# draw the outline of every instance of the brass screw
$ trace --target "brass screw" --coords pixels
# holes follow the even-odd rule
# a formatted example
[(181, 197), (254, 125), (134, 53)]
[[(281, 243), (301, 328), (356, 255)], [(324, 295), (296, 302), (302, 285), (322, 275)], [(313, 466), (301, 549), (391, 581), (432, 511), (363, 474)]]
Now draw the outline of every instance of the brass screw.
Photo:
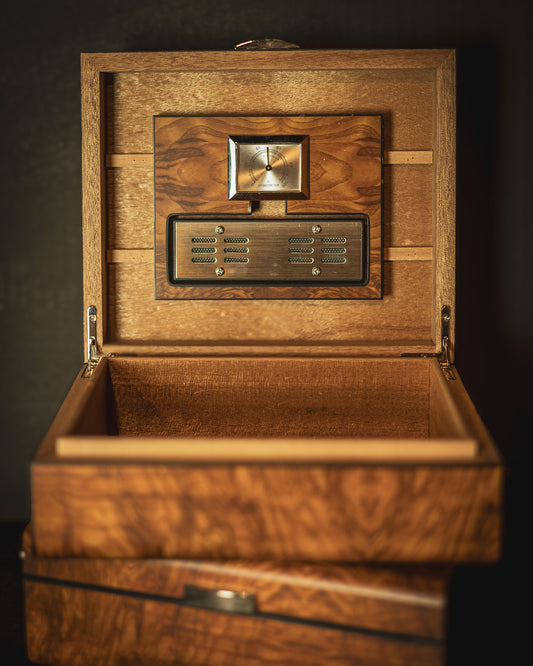
[(215, 228), (215, 232), (218, 234), (220, 234), (224, 233), (225, 230), (223, 226), (218, 226)]
[(312, 270), (312, 274), (315, 276), (319, 276), (321, 273), (321, 269), (318, 267), (314, 267)]
[(312, 231), (315, 235), (316, 234), (320, 233), (322, 229), (320, 225), (315, 225), (312, 227)]
[(217, 276), (221, 276), (224, 275), (224, 271), (225, 272), (223, 268), (219, 267), (220, 268), (216, 268), (215, 273)]

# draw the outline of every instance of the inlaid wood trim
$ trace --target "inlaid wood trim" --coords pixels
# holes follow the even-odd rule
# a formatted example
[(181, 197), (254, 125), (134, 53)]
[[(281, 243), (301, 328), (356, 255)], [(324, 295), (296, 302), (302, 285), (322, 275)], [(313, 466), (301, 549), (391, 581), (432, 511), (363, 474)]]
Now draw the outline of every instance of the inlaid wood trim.
[(433, 151), (386, 151), (384, 154), (384, 165), (404, 165), (415, 164), (419, 165), (424, 164), (433, 164)]
[(154, 261), (154, 252), (153, 248), (149, 248), (145, 249), (118, 249), (108, 250), (107, 255), (107, 263), (112, 264), (126, 263), (135, 264), (150, 263)]
[(473, 438), (463, 438), (426, 440), (416, 439), (397, 439), (390, 441), (375, 439), (342, 440), (336, 439), (299, 439), (294, 441), (279, 439), (254, 440), (229, 438), (203, 439), (194, 438), (172, 439), (157, 437), (117, 437), (95, 436), (89, 437), (67, 436), (56, 439), (56, 453), (59, 457), (96, 460), (100, 459), (163, 460), (185, 462), (201, 462), (209, 464), (224, 462), (316, 463), (327, 464), (346, 463), (368, 460), (373, 461), (456, 460), (473, 459), (477, 452), (477, 444)]
[[(153, 248), (144, 248), (140, 249), (111, 249), (107, 251), (107, 263), (110, 264), (137, 264), (150, 263), (154, 261), (154, 252)], [(385, 248), (384, 257), (384, 261), (431, 261), (433, 258), (433, 247), (415, 247), (407, 246), (405, 247), (395, 247)]]
[[(386, 151), (384, 154), (384, 164), (386, 165), (433, 164), (433, 151), (414, 151)], [(152, 166), (153, 162), (153, 153), (143, 153), (139, 154), (108, 154), (106, 157), (106, 167), (113, 168), (129, 167), (130, 168)]]
[(125, 167), (140, 167), (153, 166), (153, 153), (146, 153), (144, 154), (108, 154), (106, 157), (106, 167), (110, 168)]
[(393, 247), (385, 248), (384, 253), (384, 261), (432, 261), (433, 257), (433, 247), (416, 247), (406, 246), (404, 247)]

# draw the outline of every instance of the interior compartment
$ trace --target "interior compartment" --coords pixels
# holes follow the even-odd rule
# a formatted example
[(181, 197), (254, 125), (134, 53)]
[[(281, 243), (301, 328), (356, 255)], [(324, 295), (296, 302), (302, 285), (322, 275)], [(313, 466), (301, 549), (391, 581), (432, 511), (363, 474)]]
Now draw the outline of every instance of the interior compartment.
[(493, 561), (499, 549), (498, 499), (502, 476), (498, 456), (457, 375), (446, 378), (436, 358), (308, 358), (119, 357), (102, 359), (89, 377), (81, 371), (36, 456), (32, 469), (33, 506), (32, 523), (37, 551), (42, 556), (232, 558), (316, 561), (444, 562)]
[(61, 436), (72, 444), (76, 437), (118, 436), (122, 438), (222, 439), (273, 440), (409, 440), (469, 439), (469, 433), (446, 387), (439, 364), (435, 359), (413, 358), (310, 359), (302, 358), (228, 358), (137, 358), (107, 358), (91, 378), (81, 378), (92, 385), (79, 407), (77, 419)]

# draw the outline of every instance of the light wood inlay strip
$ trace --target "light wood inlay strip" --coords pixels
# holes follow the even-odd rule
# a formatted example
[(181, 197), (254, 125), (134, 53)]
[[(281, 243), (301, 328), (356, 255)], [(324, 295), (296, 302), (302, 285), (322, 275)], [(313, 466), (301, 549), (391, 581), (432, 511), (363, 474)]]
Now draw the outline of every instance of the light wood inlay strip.
[(385, 261), (431, 261), (433, 258), (433, 247), (408, 247), (393, 247), (385, 248), (384, 255)]
[(429, 165), (433, 163), (433, 151), (386, 151), (384, 154), (384, 165), (397, 165), (404, 164), (402, 165), (416, 164), (418, 165), (425, 164)]
[(122, 167), (144, 167), (153, 165), (153, 153), (143, 153), (141, 154), (108, 154), (106, 157), (106, 166), (111, 168)]
[[(433, 163), (433, 151), (387, 151), (384, 155), (384, 165), (407, 165), (414, 164), (418, 165), (425, 164), (429, 165)], [(130, 167), (144, 167), (153, 165), (153, 153), (141, 153), (139, 154), (108, 154), (106, 157), (106, 167), (111, 168)]]
[(154, 263), (154, 252), (153, 248), (147, 248), (145, 249), (116, 249), (108, 250), (107, 255), (107, 264), (121, 264), (126, 263), (133, 264)]
[(293, 441), (280, 439), (257, 440), (227, 438), (207, 439), (189, 439), (175, 440), (163, 438), (155, 438), (77, 437), (68, 436), (58, 438), (56, 442), (56, 454), (61, 457), (100, 459), (160, 459), (195, 462), (240, 462), (244, 461), (265, 462), (335, 463), (362, 460), (443, 460), (473, 458), (477, 451), (476, 440), (468, 438), (424, 440), (420, 439), (399, 439), (388, 441), (380, 439), (343, 440), (327, 439), (317, 441), (306, 439)]
[[(154, 260), (154, 253), (153, 248), (147, 248), (143, 249), (112, 249), (107, 251), (107, 264), (137, 264), (152, 263)], [(385, 261), (431, 261), (433, 257), (433, 247), (391, 247), (385, 248), (384, 257)]]

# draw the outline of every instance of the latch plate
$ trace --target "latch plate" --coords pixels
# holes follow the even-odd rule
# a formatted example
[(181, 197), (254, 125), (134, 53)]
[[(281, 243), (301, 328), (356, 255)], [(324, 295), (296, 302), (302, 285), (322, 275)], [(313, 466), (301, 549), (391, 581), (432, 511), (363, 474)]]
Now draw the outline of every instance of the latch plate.
[(243, 592), (236, 592), (224, 589), (212, 590), (207, 590), (191, 585), (185, 585), (184, 590), (184, 602), (193, 606), (214, 610), (243, 614), (253, 614), (256, 609), (256, 595)]

